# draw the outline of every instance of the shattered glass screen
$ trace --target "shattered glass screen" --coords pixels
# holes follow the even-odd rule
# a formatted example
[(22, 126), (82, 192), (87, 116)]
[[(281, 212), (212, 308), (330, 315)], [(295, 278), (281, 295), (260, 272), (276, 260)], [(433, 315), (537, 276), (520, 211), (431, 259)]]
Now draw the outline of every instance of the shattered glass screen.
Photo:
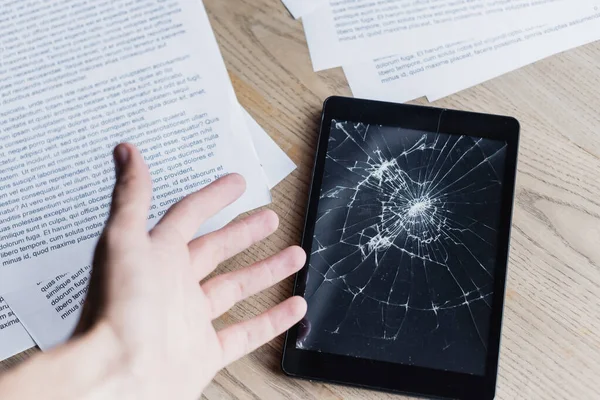
[(342, 121), (332, 121), (307, 280), (304, 295), (309, 305), (307, 316), (300, 326), (296, 348), (476, 375), (485, 375), (488, 336), (490, 327), (502, 189), (507, 143), (496, 140)]

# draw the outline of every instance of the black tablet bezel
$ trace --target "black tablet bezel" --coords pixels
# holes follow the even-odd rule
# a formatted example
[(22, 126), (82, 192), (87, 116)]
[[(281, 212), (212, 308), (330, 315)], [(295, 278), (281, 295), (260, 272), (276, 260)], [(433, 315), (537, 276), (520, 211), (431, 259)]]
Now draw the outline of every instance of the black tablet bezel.
[[(359, 122), (426, 131), (479, 137), (506, 141), (508, 145), (502, 199), (495, 283), (486, 370), (485, 376), (471, 375), (313, 351), (297, 349), (295, 344), (298, 332), (297, 324), (287, 333), (283, 352), (282, 369), (287, 375), (314, 380), (318, 380), (431, 397), (459, 399), (493, 399), (495, 394), (509, 246), (520, 126), (516, 119), (509, 117), (356, 99), (335, 96), (328, 98), (324, 104), (320, 131), (301, 247), (310, 255), (312, 244), (326, 155), (332, 120)], [(305, 266), (297, 275), (293, 293), (303, 293), (309, 258)]]

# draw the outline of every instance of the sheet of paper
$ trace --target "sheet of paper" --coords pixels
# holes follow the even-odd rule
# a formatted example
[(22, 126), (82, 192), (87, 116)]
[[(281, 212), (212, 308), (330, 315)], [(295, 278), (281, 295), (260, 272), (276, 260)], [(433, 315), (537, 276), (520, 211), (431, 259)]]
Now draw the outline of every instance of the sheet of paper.
[(325, 5), (326, 0), (281, 0), (293, 16), (294, 18), (298, 19), (309, 13), (313, 11), (319, 7)]
[(425, 2), (409, 0), (388, 0), (384, 2), (367, 0), (340, 1), (328, 0), (326, 5), (303, 17), (304, 26), (314, 69), (319, 70), (358, 63), (393, 54), (405, 54), (436, 46), (442, 42), (472, 40), (516, 29), (521, 29), (534, 25), (543, 24), (592, 12), (599, 0), (551, 0), (547, 1), (527, 0), (498, 1), (486, 0), (459, 1), (449, 0), (440, 0), (433, 2)]
[[(4, 354), (2, 351), (4, 346), (15, 354), (34, 345), (28, 331), (41, 349), (45, 351), (65, 342), (71, 336), (80, 316), (82, 303), (87, 291), (90, 269), (89, 265), (62, 276), (6, 294), (7, 302), (12, 306), (13, 310), (20, 318), (27, 331), (19, 323), (11, 323), (12, 332), (11, 336), (6, 335), (7, 342), (2, 341), (5, 337), (4, 332), (0, 329), (0, 355)], [(270, 190), (296, 168), (294, 164), (285, 153), (275, 143), (271, 138), (247, 112), (243, 110), (244, 120), (247, 124), (251, 134), (252, 140), (264, 169)], [(3, 317), (0, 313), (0, 324)]]
[(506, 73), (557, 53), (600, 39), (600, 13), (596, 12), (586, 16), (569, 20), (552, 25), (536, 26), (521, 30), (516, 30), (474, 41), (452, 42), (406, 54), (380, 58), (370, 62), (345, 66), (344, 70), (355, 97), (394, 102), (405, 102), (426, 95), (433, 101)]
[[(486, 51), (491, 46), (485, 46), (482, 56), (466, 63), (464, 67), (454, 63), (445, 68), (441, 69), (431, 76), (432, 80), (444, 83), (428, 89), (426, 94), (430, 103), (437, 100), (535, 62), (558, 53), (572, 49), (595, 41), (600, 40), (600, 11), (595, 13), (585, 17), (568, 20), (563, 23), (556, 24), (531, 31), (522, 35), (518, 44), (497, 48), (496, 46), (492, 47), (493, 51)], [(444, 80), (444, 76), (456, 76), (450, 80)], [(474, 42), (473, 49), (478, 45)]]
[(33, 347), (35, 344), (30, 336), (22, 325), (17, 317), (9, 307), (9, 306), (0, 295), (0, 361)]
[(15, 313), (19, 318), (23, 326), (41, 350), (46, 351), (66, 341), (72, 334), (78, 322), (88, 289), (91, 268), (89, 265), (18, 291), (7, 293), (5, 299), (8, 304), (13, 304)]
[(236, 114), (242, 113), (230, 97), (233, 90), (203, 5), (196, 0), (146, 0), (142, 6), (134, 2), (103, 2), (83, 13), (60, 1), (48, 1), (40, 8), (37, 3), (0, 0), (3, 17), (0, 21), (2, 56), (0, 68), (0, 194), (0, 294), (64, 273), (64, 258), (79, 266), (89, 264), (93, 248), (107, 216), (114, 176), (111, 151), (117, 142), (128, 141), (139, 146), (151, 168), (155, 188), (149, 226), (156, 223), (169, 206), (186, 194), (199, 189), (224, 174), (238, 172), (246, 178), (248, 190), (242, 199), (205, 224), (199, 234), (216, 229), (240, 213), (270, 203), (270, 193), (256, 154), (249, 150), (251, 140), (246, 126)]
[(259, 160), (264, 170), (269, 188), (272, 189), (296, 169), (296, 165), (251, 116), (244, 110), (244, 117), (251, 134), (254, 146), (257, 152)]

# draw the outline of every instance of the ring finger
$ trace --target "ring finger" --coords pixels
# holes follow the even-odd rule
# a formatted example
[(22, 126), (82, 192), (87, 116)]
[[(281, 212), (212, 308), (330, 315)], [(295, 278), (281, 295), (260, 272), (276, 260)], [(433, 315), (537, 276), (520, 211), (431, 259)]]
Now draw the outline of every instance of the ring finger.
[(305, 262), (306, 256), (304, 252), (300, 247), (294, 246), (286, 249), (272, 257), (240, 270), (224, 274), (211, 279), (201, 286), (208, 298), (213, 319), (217, 318), (239, 302), (276, 284), (301, 269)]

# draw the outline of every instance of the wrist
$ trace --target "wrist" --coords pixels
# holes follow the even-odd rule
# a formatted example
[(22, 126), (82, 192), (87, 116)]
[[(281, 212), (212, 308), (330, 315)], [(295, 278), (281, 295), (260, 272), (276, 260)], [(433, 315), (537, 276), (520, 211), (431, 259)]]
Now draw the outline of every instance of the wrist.
[(126, 370), (125, 359), (119, 342), (110, 327), (99, 323), (93, 330), (86, 334), (73, 339), (66, 344), (47, 353), (37, 355), (29, 362), (6, 374), (0, 380), (0, 397), (6, 400), (22, 400), (43, 398), (49, 400), (70, 400), (90, 398), (110, 398), (109, 388), (116, 388), (116, 382), (123, 381), (119, 376)]
[(66, 364), (71, 371), (67, 377), (75, 391), (70, 399), (101, 398), (112, 399), (111, 392), (117, 387), (119, 382), (123, 382), (127, 369), (126, 357), (120, 342), (111, 327), (103, 321), (93, 327), (88, 333), (75, 338), (65, 347), (65, 351), (68, 355)]

